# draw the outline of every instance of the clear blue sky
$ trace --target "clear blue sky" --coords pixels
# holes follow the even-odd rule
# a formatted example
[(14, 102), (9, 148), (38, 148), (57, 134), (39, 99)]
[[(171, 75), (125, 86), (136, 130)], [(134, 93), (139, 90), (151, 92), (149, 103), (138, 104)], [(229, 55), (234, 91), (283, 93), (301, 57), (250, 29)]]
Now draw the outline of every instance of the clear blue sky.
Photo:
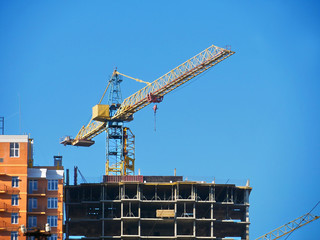
[[(319, 181), (320, 171), (320, 97), (319, 93), (320, 57), (320, 6), (318, 1), (148, 1), (0, 1), (0, 116), (5, 116), (5, 134), (30, 133), (35, 142), (34, 153), (35, 160), (38, 165), (52, 164), (53, 155), (61, 153), (66, 168), (72, 169), (76, 164), (89, 181), (100, 180), (104, 171), (105, 149), (105, 134), (96, 137), (96, 144), (89, 148), (65, 147), (59, 144), (59, 138), (66, 135), (75, 136), (82, 125), (87, 124), (91, 115), (91, 107), (99, 101), (110, 75), (116, 66), (120, 72), (148, 81), (152, 81), (212, 44), (222, 47), (231, 45), (236, 54), (190, 84), (166, 96), (159, 106), (157, 117), (157, 132), (153, 131), (154, 118), (151, 105), (135, 114), (135, 120), (128, 125), (136, 135), (136, 165), (144, 175), (171, 175), (175, 167), (179, 175), (198, 180), (210, 180), (214, 177), (222, 182), (244, 183), (246, 179), (250, 179), (252, 188), (250, 214), (250, 235), (253, 239), (309, 211), (320, 199)], [(293, 233), (289, 239), (315, 239), (319, 234), (320, 224), (319, 220)], [(144, 85), (130, 80), (125, 80), (122, 85), (123, 97), (129, 96)], [(19, 124), (19, 100), (21, 104), (21, 131)], [(315, 213), (320, 214), (319, 207)]]

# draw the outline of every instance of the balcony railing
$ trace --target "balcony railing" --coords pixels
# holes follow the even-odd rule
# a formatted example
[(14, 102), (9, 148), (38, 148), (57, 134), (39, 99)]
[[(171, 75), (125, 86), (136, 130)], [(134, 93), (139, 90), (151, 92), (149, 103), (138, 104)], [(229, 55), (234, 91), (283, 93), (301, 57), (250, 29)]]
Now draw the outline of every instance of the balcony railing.
[(37, 196), (46, 196), (47, 192), (47, 189), (46, 188), (30, 189), (29, 187), (28, 191), (28, 195)]
[(39, 214), (43, 215), (46, 214), (47, 208), (47, 207), (40, 206), (36, 208), (28, 207), (28, 214)]
[(20, 191), (20, 189), (11, 187), (12, 186), (8, 186), (4, 184), (0, 184), (0, 194), (18, 194)]
[(19, 225), (17, 224), (12, 224), (4, 221), (0, 221), (0, 232), (3, 231), (18, 231), (19, 229)]
[(17, 206), (12, 206), (2, 202), (1, 204), (0, 202), (0, 212), (19, 212), (19, 207)]

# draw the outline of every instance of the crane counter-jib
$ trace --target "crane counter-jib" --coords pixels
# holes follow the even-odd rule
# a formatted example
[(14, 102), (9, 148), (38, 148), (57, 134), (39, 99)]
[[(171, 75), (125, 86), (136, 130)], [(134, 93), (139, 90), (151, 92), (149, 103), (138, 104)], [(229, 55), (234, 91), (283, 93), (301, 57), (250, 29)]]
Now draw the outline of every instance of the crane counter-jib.
[(151, 103), (148, 99), (148, 95), (151, 94), (158, 97), (162, 97), (166, 94), (208, 69), (235, 53), (229, 50), (217, 47), (213, 45), (194, 57), (190, 59), (185, 62), (161, 77), (129, 97), (125, 99), (118, 110), (112, 118), (113, 119), (125, 118), (129, 116)]

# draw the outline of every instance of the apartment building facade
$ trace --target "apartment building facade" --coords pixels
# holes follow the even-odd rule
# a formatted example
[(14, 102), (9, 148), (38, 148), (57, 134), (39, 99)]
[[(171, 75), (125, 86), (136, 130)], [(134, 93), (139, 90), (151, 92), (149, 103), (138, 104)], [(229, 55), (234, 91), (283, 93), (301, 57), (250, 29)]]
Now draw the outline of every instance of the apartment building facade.
[(43, 230), (46, 223), (50, 223), (52, 236), (48, 240), (63, 240), (62, 228), (63, 220), (63, 187), (64, 171), (62, 165), (62, 156), (54, 156), (54, 166), (34, 166), (33, 161), (33, 140), (26, 135), (0, 135), (0, 238), (4, 240), (24, 240), (27, 238), (20, 232), (20, 226), (25, 225), (28, 229), (39, 228)]

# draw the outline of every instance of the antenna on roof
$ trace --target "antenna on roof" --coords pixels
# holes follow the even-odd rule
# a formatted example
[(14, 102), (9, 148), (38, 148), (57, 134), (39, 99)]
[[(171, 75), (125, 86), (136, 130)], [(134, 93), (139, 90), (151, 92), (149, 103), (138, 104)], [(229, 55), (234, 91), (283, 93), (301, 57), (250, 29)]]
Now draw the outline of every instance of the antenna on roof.
[(21, 135), (21, 101), (20, 94), (18, 94), (19, 100), (19, 128), (20, 132), (19, 132)]

